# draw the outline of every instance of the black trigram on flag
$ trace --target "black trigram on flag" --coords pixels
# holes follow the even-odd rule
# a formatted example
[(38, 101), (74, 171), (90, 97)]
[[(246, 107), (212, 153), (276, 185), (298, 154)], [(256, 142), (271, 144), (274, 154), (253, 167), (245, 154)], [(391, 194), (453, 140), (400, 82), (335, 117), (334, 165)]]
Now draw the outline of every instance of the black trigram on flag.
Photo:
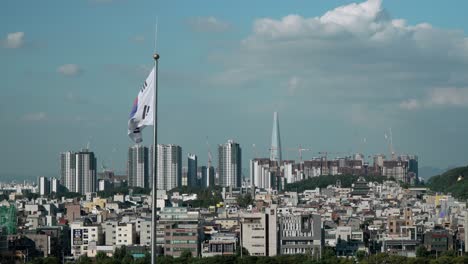
[(150, 109), (150, 106), (146, 105), (145, 105), (142, 112), (142, 120), (144, 120), (148, 114)]

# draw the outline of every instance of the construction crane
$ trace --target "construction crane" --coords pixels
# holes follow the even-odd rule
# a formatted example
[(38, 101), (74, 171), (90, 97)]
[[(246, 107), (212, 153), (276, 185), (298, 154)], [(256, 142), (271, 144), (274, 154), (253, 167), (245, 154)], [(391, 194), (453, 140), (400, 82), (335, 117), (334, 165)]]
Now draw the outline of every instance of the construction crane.
[(303, 151), (311, 151), (311, 149), (304, 148), (303, 149), (301, 145), (299, 145), (298, 148), (290, 148), (286, 150), (291, 151), (298, 151), (299, 163), (302, 164), (303, 162)]

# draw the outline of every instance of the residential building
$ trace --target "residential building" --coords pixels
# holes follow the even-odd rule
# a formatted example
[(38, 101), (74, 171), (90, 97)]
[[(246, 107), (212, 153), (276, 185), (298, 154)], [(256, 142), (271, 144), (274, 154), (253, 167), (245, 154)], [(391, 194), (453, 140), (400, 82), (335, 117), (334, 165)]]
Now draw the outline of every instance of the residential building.
[(284, 255), (299, 254), (308, 254), (317, 258), (320, 258), (323, 245), (323, 240), (320, 215), (306, 213), (304, 214), (288, 214), (279, 216), (279, 234), (280, 254)]
[(137, 144), (128, 148), (128, 157), (127, 166), (128, 182), (129, 186), (136, 187), (147, 188), (151, 187), (149, 185), (149, 151), (147, 147)]
[(277, 222), (276, 208), (266, 208), (265, 214), (260, 212), (256, 213), (245, 213), (241, 214), (241, 246), (247, 249), (250, 255), (255, 256), (276, 256), (278, 253), (278, 245)]
[(191, 187), (195, 187), (198, 186), (197, 167), (197, 156), (194, 154), (190, 154), (189, 152), (188, 156), (188, 160), (187, 177), (187, 186)]
[(224, 256), (227, 255), (234, 255), (236, 252), (237, 239), (235, 233), (216, 233), (212, 235), (211, 239), (203, 244), (202, 257), (210, 257), (218, 255)]
[(53, 193), (58, 193), (60, 190), (60, 183), (59, 179), (58, 179), (54, 177), (51, 179), (50, 188), (51, 186), (50, 190)]
[(40, 196), (44, 196), (50, 194), (50, 182), (48, 178), (43, 176), (41, 176), (40, 178), (39, 176), (38, 182), (39, 190), (39, 194)]
[(240, 145), (232, 140), (228, 140), (228, 142), (224, 144), (218, 145), (218, 163), (219, 181), (219, 185), (223, 187), (241, 187), (242, 164), (241, 155), (241, 150)]
[(95, 242), (98, 245), (102, 245), (103, 239), (101, 226), (92, 224), (86, 223), (86, 219), (82, 221), (76, 221), (70, 224), (71, 234), (72, 234), (71, 243), (71, 254), (76, 258), (83, 255), (90, 255), (91, 252), (88, 250), (88, 246), (91, 242)]
[(201, 224), (199, 212), (193, 212), (189, 211), (184, 207), (166, 207), (161, 211), (158, 223), (158, 235), (162, 231), (164, 255), (177, 257), (180, 256), (183, 251), (190, 251), (193, 256), (200, 256), (201, 248), (200, 244), (201, 238)]
[(96, 165), (96, 159), (94, 153), (86, 149), (76, 153), (71, 152), (67, 152), (61, 153), (61, 159), (60, 163), (61, 173), (61, 181), (66, 188), (71, 192), (76, 192), (82, 194), (90, 193), (96, 191), (97, 184)]
[(166, 190), (168, 191), (179, 186), (182, 186), (182, 148), (179, 146), (170, 144), (168, 145), (158, 144), (157, 149), (157, 188), (160, 190)]

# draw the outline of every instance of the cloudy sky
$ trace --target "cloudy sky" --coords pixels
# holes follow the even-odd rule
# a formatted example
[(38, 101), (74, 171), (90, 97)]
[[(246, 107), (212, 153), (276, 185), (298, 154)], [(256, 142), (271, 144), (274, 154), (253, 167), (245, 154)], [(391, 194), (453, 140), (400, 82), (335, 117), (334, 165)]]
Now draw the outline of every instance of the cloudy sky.
[[(467, 1), (387, 0), (351, 1), (347, 0), (239, 1), (147, 1), (109, 0), (53, 1), (17, 1), (0, 2), (0, 132), (0, 176), (57, 176), (59, 152), (78, 149), (88, 145), (97, 153), (98, 163), (125, 172), (126, 150), (132, 143), (127, 136), (127, 119), (134, 98), (151, 67), (156, 16), (159, 22), (157, 47), (160, 54), (159, 134), (161, 143), (181, 144), (183, 151), (198, 154), (200, 162), (205, 164), (207, 155), (206, 138), (215, 154), (217, 145), (232, 137), (242, 145), (244, 166), (255, 153), (266, 157), (269, 149), (273, 111), (279, 112), (284, 158), (297, 158), (297, 147), (301, 145), (313, 151), (303, 153), (305, 158), (316, 156), (318, 151), (339, 152), (362, 152), (367, 155), (390, 152), (384, 136), (392, 128), (395, 152), (417, 154), (420, 159), (420, 166), (446, 167), (456, 165), (466, 165), (468, 150), (468, 38)], [(151, 142), (151, 129), (146, 129), (145, 143)]]

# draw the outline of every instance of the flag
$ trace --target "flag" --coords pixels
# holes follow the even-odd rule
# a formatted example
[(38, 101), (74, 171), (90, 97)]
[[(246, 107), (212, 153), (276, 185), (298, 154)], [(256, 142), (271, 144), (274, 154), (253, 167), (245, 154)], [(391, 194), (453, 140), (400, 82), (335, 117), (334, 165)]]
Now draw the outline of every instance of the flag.
[(154, 125), (154, 109), (152, 109), (154, 106), (154, 94), (155, 68), (153, 67), (152, 71), (151, 71), (139, 92), (137, 97), (134, 101), (131, 111), (128, 123), (128, 135), (134, 142), (138, 143), (142, 142), (142, 131), (144, 127)]

